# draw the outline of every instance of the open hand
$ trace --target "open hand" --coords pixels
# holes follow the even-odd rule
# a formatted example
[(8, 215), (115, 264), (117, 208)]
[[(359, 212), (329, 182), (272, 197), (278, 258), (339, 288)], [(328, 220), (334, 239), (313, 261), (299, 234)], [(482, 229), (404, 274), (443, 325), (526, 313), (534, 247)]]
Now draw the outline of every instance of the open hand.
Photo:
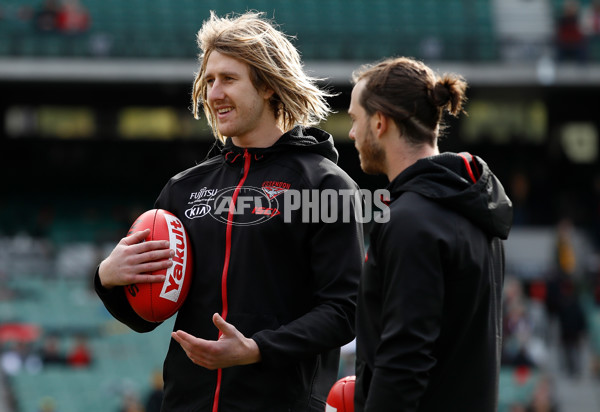
[(211, 370), (255, 363), (260, 361), (260, 351), (257, 344), (253, 339), (247, 338), (232, 325), (226, 322), (218, 313), (213, 314), (213, 322), (220, 332), (218, 340), (206, 340), (195, 337), (181, 330), (172, 333), (172, 337), (179, 343), (192, 362), (196, 364)]

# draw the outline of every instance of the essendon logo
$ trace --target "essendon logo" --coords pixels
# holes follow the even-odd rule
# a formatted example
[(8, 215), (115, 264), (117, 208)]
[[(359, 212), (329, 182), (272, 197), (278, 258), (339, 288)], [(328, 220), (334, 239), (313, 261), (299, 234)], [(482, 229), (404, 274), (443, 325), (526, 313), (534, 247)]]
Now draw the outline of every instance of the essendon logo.
[(173, 216), (165, 215), (169, 230), (169, 239), (171, 247), (175, 252), (173, 259), (173, 265), (166, 271), (166, 278), (161, 292), (160, 297), (174, 302), (178, 301), (185, 275), (185, 270), (187, 266), (187, 262), (188, 258), (187, 253), (188, 246), (186, 243), (186, 238), (183, 231), (183, 226), (180, 220)]
[(274, 181), (265, 181), (262, 185), (262, 189), (269, 199), (273, 199), (286, 191), (290, 189), (291, 185), (289, 183)]

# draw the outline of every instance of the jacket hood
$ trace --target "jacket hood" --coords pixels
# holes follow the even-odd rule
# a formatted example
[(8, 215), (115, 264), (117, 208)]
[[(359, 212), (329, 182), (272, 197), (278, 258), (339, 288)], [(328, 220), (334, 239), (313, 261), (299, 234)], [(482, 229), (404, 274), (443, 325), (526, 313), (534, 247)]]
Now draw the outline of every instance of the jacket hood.
[(465, 153), (446, 153), (421, 159), (406, 169), (390, 183), (388, 187), (392, 200), (396, 198), (405, 192), (415, 192), (441, 204), (464, 216), (490, 235), (506, 239), (509, 233), (513, 218), (512, 203), (506, 194), (501, 183), (481, 158)]
[[(334, 147), (333, 138), (330, 134), (320, 129), (312, 127), (307, 127), (297, 126), (292, 129), (281, 136), (276, 143), (269, 147), (265, 148), (249, 148), (248, 151), (258, 160), (264, 159), (275, 153), (280, 153), (286, 151), (302, 151), (316, 153), (336, 163), (338, 159), (338, 153), (336, 148)], [(242, 153), (245, 149), (235, 146), (232, 139), (228, 138), (222, 147), (221, 152), (228, 162), (241, 157), (235, 155)]]

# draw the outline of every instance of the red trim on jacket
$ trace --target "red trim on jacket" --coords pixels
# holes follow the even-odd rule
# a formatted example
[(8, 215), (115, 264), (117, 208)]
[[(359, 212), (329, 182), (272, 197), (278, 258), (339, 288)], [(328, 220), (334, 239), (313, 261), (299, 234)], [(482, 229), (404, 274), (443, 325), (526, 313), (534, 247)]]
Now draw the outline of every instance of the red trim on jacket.
[[(476, 177), (478, 178), (480, 177), (479, 170), (478, 170), (473, 158), (469, 153), (468, 153), (463, 152), (458, 154), (463, 160), (467, 171), (473, 183), (474, 183), (478, 182), (474, 175), (469, 162), (473, 161), (474, 167), (475, 165), (476, 172), (478, 176)], [(468, 155), (469, 159), (466, 159)]]
[[(226, 244), (224, 264), (221, 281), (222, 299), (222, 318), (226, 321), (228, 310), (227, 287), (227, 278), (229, 265), (231, 254), (231, 250), (232, 222), (234, 217), (236, 201), (240, 191), (247, 177), (250, 165), (251, 157), (246, 148), (244, 151), (244, 158), (243, 175), (238, 183), (232, 196), (232, 200), (229, 206), (226, 233)], [(218, 369), (217, 374), (217, 381), (213, 403), (212, 412), (218, 412), (219, 399), (222, 376), (222, 369)], [(218, 338), (223, 334), (219, 331)]]

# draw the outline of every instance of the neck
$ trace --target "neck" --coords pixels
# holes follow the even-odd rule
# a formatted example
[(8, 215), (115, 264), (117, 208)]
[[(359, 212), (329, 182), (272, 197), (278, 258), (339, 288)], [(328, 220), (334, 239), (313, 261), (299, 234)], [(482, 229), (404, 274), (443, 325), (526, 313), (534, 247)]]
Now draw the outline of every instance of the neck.
[(420, 159), (439, 154), (439, 150), (436, 143), (434, 147), (426, 144), (416, 146), (407, 144), (405, 139), (396, 139), (395, 149), (386, 151), (386, 174), (390, 182), (394, 179), (407, 168), (412, 165)]
[(266, 148), (274, 145), (283, 133), (281, 130), (276, 131), (278, 132), (267, 135), (253, 137), (251, 136), (246, 136), (232, 137), (232, 141), (237, 147), (244, 148)]
[(263, 122), (262, 126), (256, 128), (241, 135), (232, 137), (233, 143), (237, 146), (243, 148), (264, 148), (272, 146), (280, 138), (284, 132), (278, 124), (277, 122), (272, 122)]

